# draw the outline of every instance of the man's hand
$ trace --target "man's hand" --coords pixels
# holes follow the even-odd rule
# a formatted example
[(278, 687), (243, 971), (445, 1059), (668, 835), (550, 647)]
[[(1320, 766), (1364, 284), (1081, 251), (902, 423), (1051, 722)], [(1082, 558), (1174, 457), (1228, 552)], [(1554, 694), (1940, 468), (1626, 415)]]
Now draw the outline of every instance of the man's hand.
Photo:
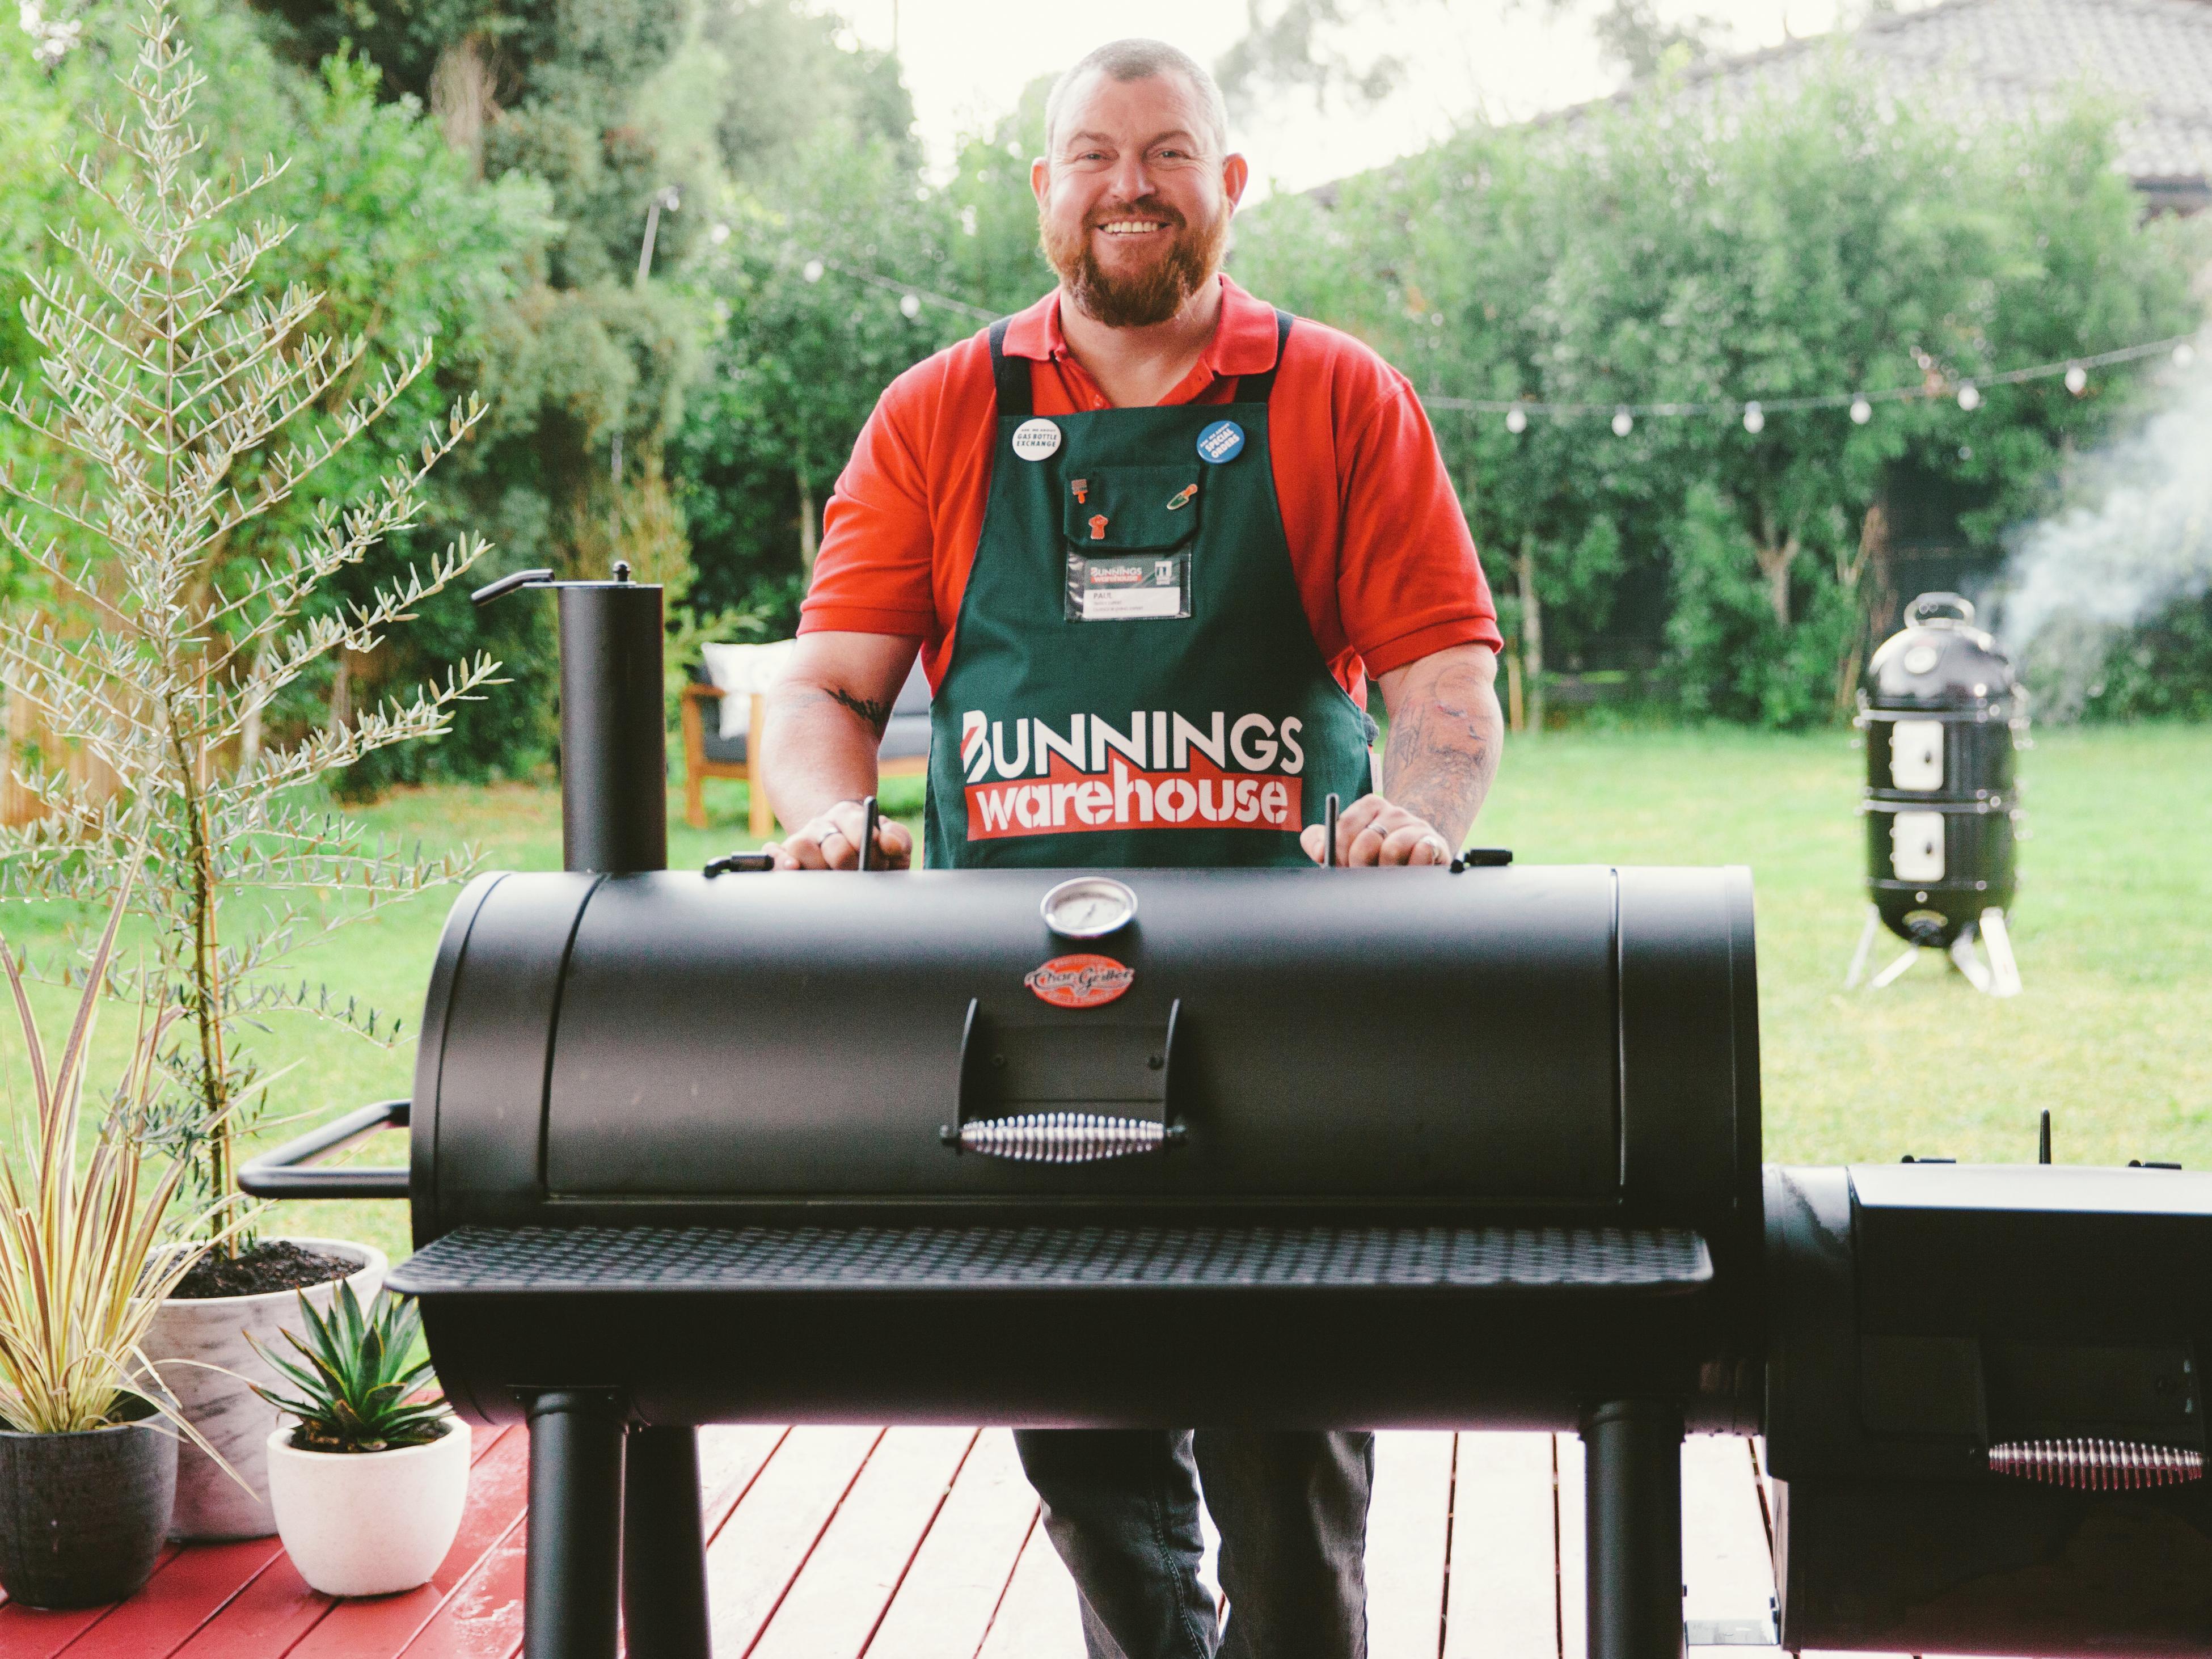
[[(763, 849), (774, 857), (778, 870), (856, 870), (859, 866), (859, 848), (866, 832), (863, 803), (849, 799), (836, 802), (781, 842), (767, 842)], [(904, 826), (894, 821), (879, 819), (872, 868), (903, 869), (911, 864), (914, 840)]]
[[(1449, 864), (1453, 854), (1443, 836), (1425, 819), (1376, 793), (1363, 796), (1339, 813), (1338, 855), (1342, 865), (1362, 866), (1417, 866)], [(1327, 861), (1325, 823), (1308, 825), (1301, 834), (1301, 847), (1317, 865)]]

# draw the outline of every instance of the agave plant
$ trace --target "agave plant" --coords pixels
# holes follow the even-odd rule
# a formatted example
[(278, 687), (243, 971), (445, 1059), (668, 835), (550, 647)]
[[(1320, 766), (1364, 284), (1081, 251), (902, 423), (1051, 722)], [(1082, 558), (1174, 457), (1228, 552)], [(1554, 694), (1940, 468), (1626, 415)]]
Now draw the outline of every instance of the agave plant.
[(291, 1395), (257, 1384), (254, 1391), (270, 1404), (299, 1419), (290, 1443), (301, 1450), (345, 1453), (380, 1451), (428, 1443), (447, 1432), (447, 1408), (442, 1395), (422, 1394), (434, 1379), (422, 1340), (419, 1310), (412, 1304), (380, 1291), (366, 1316), (349, 1284), (341, 1280), (330, 1316), (323, 1316), (301, 1294), (307, 1333), (283, 1332), (299, 1358), (288, 1358), (254, 1344), (263, 1358), (298, 1390)]
[[(160, 1304), (206, 1250), (246, 1222), (234, 1197), (179, 1222), (166, 1218), (186, 1167), (179, 1158), (160, 1168), (153, 1115), (166, 1080), (159, 1050), (179, 1012), (173, 1006), (140, 1006), (137, 1035), (88, 1158), (77, 1156), (88, 1060), (100, 1000), (108, 988), (116, 938), (139, 866), (135, 855), (124, 871), (58, 1059), (50, 1063), (15, 952), (0, 939), (0, 952), (32, 1078), (29, 1120), (0, 1142), (0, 1422), (21, 1433), (69, 1433), (108, 1426), (136, 1392), (199, 1444), (139, 1349)], [(182, 1231), (203, 1235), (185, 1243)]]

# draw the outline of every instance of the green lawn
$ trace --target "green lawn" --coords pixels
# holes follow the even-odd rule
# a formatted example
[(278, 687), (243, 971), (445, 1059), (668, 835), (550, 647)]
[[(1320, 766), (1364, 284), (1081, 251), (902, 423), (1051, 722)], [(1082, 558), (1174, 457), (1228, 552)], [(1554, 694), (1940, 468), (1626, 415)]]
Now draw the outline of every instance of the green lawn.
[[(2007, 1002), (1978, 996), (1931, 953), (1899, 983), (1880, 993), (1844, 993), (1840, 981), (1862, 922), (1861, 757), (1844, 733), (1778, 737), (1725, 731), (1551, 734), (1515, 743), (1474, 839), (1512, 847), (1522, 862), (1747, 863), (1756, 872), (1767, 1157), (1784, 1161), (1890, 1160), (1905, 1152), (1992, 1161), (2032, 1158), (2038, 1110), (2051, 1108), (2061, 1161), (2124, 1162), (2133, 1157), (2212, 1164), (2212, 726), (2155, 726), (2044, 733), (2021, 763), (2029, 832), (2014, 935), (2026, 991)], [(475, 840), (492, 868), (558, 867), (557, 793), (519, 787), (406, 792), (362, 813), (374, 826), (411, 838)], [(408, 1090), (412, 1045), (385, 1051), (309, 1020), (280, 1023), (258, 1045), (267, 1064), (292, 1066), (274, 1091), (279, 1109), (310, 1121)], [(302, 975), (414, 1018), (450, 894), (436, 894), (338, 934), (298, 962)], [(283, 1206), (286, 1231), (338, 1233), (405, 1249), (404, 1205), (355, 1203)], [(672, 798), (672, 862), (681, 867), (744, 842), (741, 785), (709, 785), (714, 829), (688, 831)], [(397, 1136), (365, 1150), (371, 1161), (398, 1161)]]

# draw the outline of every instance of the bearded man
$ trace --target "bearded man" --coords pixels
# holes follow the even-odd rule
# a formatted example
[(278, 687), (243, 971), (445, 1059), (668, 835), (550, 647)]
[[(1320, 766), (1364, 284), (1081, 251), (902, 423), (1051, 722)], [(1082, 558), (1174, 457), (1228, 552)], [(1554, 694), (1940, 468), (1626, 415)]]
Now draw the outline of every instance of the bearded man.
[[(1470, 536), (1419, 404), (1405, 378), (1355, 340), (1254, 300), (1218, 269), (1249, 164), (1228, 149), (1221, 94), (1202, 68), (1170, 46), (1133, 39), (1098, 48), (1060, 77), (1047, 105), (1047, 152), (1031, 168), (1043, 246), (1060, 283), (1036, 305), (907, 371), (881, 397), (834, 492), (791, 665), (769, 701), (760, 774), (781, 821), (799, 828), (771, 848), (782, 868), (854, 869), (884, 724), (920, 649), (934, 692), (925, 848), (933, 867), (1285, 865), (1324, 860), (1324, 800), (1340, 796), (1340, 862), (1375, 867), (1445, 863), (1464, 840), (1497, 768), (1502, 726), (1494, 691), (1496, 617)], [(1074, 1577), (1092, 1659), (1350, 1659), (1366, 1651), (1363, 1556), (1373, 1450), (1365, 1433), (1030, 1430), (1017, 1437), (1050, 1536)], [(1200, 1579), (1200, 1482), (1219, 1531), (1226, 1621)], [(1365, 697), (1372, 676), (1392, 721), (1376, 787)], [(875, 863), (908, 863), (912, 837), (884, 823)]]

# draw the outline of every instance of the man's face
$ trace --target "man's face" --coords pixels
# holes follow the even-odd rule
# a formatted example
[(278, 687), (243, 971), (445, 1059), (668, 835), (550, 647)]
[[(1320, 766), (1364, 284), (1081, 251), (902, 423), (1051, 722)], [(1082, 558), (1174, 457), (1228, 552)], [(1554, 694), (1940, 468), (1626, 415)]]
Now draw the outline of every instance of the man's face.
[(1203, 102), (1182, 75), (1171, 73), (1125, 82), (1096, 73), (1071, 88), (1061, 110), (1050, 155), (1032, 165), (1044, 251), (1081, 310), (1110, 327), (1136, 327), (1166, 322), (1218, 269), (1229, 225), (1247, 179), (1244, 158), (1220, 155)]

